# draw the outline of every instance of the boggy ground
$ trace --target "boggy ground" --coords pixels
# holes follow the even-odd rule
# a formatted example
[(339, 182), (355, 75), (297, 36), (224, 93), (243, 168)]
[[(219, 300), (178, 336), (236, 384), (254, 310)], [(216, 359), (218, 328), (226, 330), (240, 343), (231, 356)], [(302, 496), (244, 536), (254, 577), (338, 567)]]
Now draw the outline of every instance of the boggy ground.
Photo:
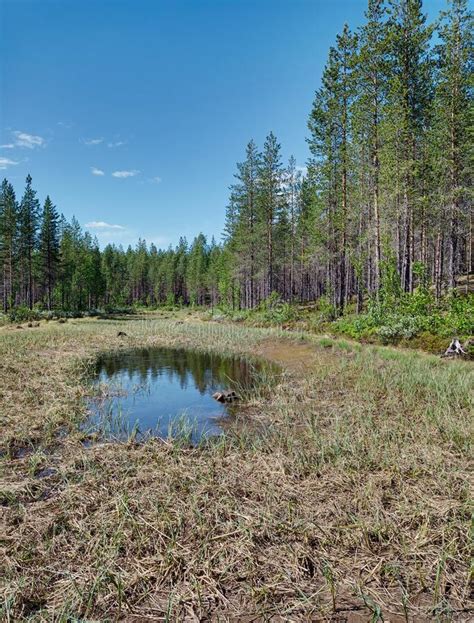
[[(469, 543), (473, 368), (471, 362), (450, 362), (419, 353), (353, 344), (344, 341), (212, 323), (185, 316), (150, 319), (78, 320), (21, 329), (6, 327), (0, 330), (1, 519), (0, 564), (1, 619), (8, 621), (469, 621), (474, 615), (469, 597)], [(242, 409), (226, 438), (192, 449), (181, 441), (84, 445), (78, 424), (84, 416), (85, 374), (98, 350), (163, 344), (259, 355), (280, 362), (285, 372), (272, 390), (260, 389)]]

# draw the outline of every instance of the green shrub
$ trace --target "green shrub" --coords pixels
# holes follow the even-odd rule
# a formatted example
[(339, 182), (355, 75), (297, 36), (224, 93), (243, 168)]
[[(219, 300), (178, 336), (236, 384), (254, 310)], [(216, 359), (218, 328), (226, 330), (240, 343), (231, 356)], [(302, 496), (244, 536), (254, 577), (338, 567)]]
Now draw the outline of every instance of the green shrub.
[(240, 310), (233, 312), (231, 315), (232, 320), (236, 322), (242, 322), (248, 319), (251, 314), (251, 310)]
[(335, 306), (332, 304), (329, 296), (322, 296), (318, 302), (318, 311), (321, 322), (329, 321), (333, 321), (336, 319), (337, 315)]
[(397, 342), (401, 339), (410, 339), (416, 336), (424, 328), (424, 324), (421, 318), (414, 316), (394, 316), (387, 318), (386, 323), (378, 328), (377, 333), (383, 343)]
[(333, 325), (336, 331), (347, 335), (355, 339), (367, 337), (375, 332), (377, 325), (371, 314), (362, 314), (360, 315), (343, 316), (333, 323)]
[(41, 312), (35, 309), (29, 309), (29, 307), (25, 305), (20, 305), (10, 310), (8, 315), (10, 322), (18, 322), (35, 321), (40, 320), (41, 316)]
[(451, 335), (474, 335), (474, 295), (462, 296), (454, 292), (448, 299), (448, 309), (445, 318), (445, 326)]
[(272, 294), (266, 299), (260, 303), (255, 313), (255, 319), (259, 321), (262, 324), (283, 324), (291, 321), (296, 318), (295, 309), (288, 303), (282, 301), (277, 292), (272, 292)]
[[(337, 332), (347, 335), (355, 339), (365, 339), (375, 335), (384, 343), (395, 343), (401, 340), (409, 340), (421, 334), (437, 336), (448, 338), (474, 335), (474, 295), (462, 296), (458, 294), (450, 295), (438, 304), (434, 300), (432, 293), (423, 286), (419, 286), (412, 294), (406, 293), (402, 294), (396, 303), (393, 298), (380, 297), (370, 301), (367, 313), (358, 315), (353, 314), (343, 316), (330, 325)], [(390, 305), (386, 304), (388, 300), (392, 301)]]

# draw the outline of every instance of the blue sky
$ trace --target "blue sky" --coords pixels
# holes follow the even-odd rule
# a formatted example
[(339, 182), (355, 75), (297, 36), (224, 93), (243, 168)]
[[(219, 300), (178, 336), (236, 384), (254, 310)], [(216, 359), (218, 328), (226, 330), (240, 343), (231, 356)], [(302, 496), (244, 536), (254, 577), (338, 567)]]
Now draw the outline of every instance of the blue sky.
[[(0, 0), (0, 173), (10, 179), (21, 196), (25, 176), (29, 171), (42, 202), (48, 192), (60, 211), (70, 218), (74, 215), (104, 244), (110, 242), (127, 245), (141, 237), (160, 246), (177, 243), (180, 234), (191, 238), (200, 231), (219, 240), (223, 226), (229, 186), (233, 181), (235, 163), (243, 158), (245, 145), (252, 137), (261, 145), (271, 129), (281, 141), (285, 160), (293, 153), (301, 166), (307, 158), (306, 123), (314, 92), (319, 84), (328, 50), (346, 20), (353, 29), (362, 23), (367, 0)], [(425, 9), (432, 20), (445, 5), (445, 0), (425, 0)]]

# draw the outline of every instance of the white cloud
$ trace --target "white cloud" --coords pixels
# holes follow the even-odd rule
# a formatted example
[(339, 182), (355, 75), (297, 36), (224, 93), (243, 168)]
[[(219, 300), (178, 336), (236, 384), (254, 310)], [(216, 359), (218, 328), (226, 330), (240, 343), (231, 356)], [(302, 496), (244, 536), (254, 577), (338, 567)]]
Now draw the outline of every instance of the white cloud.
[(152, 242), (159, 248), (166, 248), (171, 241), (169, 238), (159, 234), (150, 234), (134, 228), (125, 227), (120, 225), (114, 225), (101, 221), (94, 221), (84, 225), (98, 238), (101, 248), (110, 243), (123, 245), (126, 249), (127, 245), (135, 246), (140, 238), (145, 240), (149, 246)]
[(107, 230), (125, 230), (125, 227), (122, 226), (117, 224), (110, 224), (106, 222), (102, 221), (93, 221), (88, 223), (87, 224), (86, 222), (85, 227), (90, 229)]
[(100, 138), (82, 139), (82, 142), (86, 145), (88, 146), (101, 144), (104, 140), (102, 137)]
[(96, 176), (104, 176), (105, 174), (105, 172), (104, 171), (100, 169), (95, 167), (91, 167), (91, 173)]
[(18, 165), (20, 163), (19, 162), (8, 159), (9, 158), (0, 157), (0, 169), (5, 169), (10, 166)]
[(4, 144), (0, 145), (0, 148), (3, 149), (11, 149), (15, 147), (15, 144), (13, 143), (7, 143), (9, 144)]
[(146, 239), (148, 244), (152, 243), (159, 248), (163, 248), (170, 243), (170, 241), (167, 237), (159, 235), (150, 235), (142, 237)]
[(161, 183), (162, 182), (162, 178), (158, 176), (154, 176), (156, 177), (151, 178), (151, 181), (157, 184)]
[(37, 135), (33, 135), (20, 131), (13, 132), (15, 139), (15, 146), (28, 148), (31, 149), (38, 147), (44, 146), (46, 140), (42, 137)]
[(114, 142), (110, 142), (106, 145), (110, 148), (118, 147), (124, 145), (125, 143), (125, 141), (118, 141)]
[(85, 228), (90, 230), (98, 239), (101, 246), (102, 247), (110, 243), (117, 244), (128, 246), (130, 243), (133, 247), (138, 239), (135, 231), (133, 231), (121, 225), (113, 224), (103, 221), (94, 221), (86, 223)]
[(139, 174), (141, 172), (138, 170), (117, 170), (119, 171), (114, 171), (112, 174), (113, 177), (120, 178), (124, 178), (133, 177)]

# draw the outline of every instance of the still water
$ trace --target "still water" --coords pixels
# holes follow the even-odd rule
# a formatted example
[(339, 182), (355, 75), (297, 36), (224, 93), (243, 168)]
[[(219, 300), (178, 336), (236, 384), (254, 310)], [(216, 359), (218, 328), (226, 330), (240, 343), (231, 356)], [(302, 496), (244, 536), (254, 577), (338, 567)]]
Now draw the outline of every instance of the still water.
[(222, 431), (220, 424), (225, 416), (229, 415), (231, 407), (218, 402), (211, 397), (214, 392), (226, 389), (234, 389), (238, 393), (255, 385), (262, 375), (262, 364), (251, 363), (243, 359), (226, 357), (183, 349), (149, 348), (110, 353), (101, 356), (97, 362), (93, 383), (99, 390), (99, 397), (90, 400), (88, 406), (91, 414), (84, 427), (87, 433), (97, 433), (102, 437), (122, 440), (133, 436), (139, 440), (151, 435), (162, 437), (184, 435), (194, 443), (204, 436), (219, 435)]

